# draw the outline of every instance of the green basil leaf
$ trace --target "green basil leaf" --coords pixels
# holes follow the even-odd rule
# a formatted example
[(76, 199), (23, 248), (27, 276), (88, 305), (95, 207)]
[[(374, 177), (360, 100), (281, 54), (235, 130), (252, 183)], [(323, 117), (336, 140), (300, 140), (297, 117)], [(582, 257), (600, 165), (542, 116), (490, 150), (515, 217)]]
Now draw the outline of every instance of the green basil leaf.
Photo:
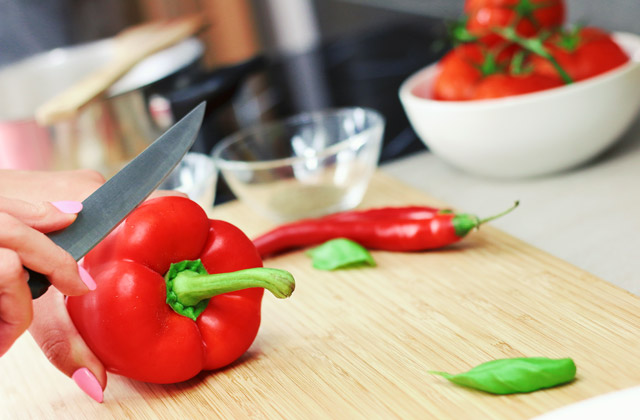
[(339, 238), (328, 241), (319, 246), (309, 250), (307, 253), (312, 259), (312, 264), (314, 268), (321, 270), (331, 270), (369, 266), (375, 266), (376, 264), (371, 255), (366, 249), (359, 244), (346, 238)]
[(521, 358), (499, 359), (481, 364), (464, 373), (457, 374), (435, 371), (429, 371), (429, 373), (439, 375), (456, 384), (495, 394), (526, 393), (567, 383), (573, 380), (576, 374), (576, 366), (572, 358), (552, 359), (541, 357)]

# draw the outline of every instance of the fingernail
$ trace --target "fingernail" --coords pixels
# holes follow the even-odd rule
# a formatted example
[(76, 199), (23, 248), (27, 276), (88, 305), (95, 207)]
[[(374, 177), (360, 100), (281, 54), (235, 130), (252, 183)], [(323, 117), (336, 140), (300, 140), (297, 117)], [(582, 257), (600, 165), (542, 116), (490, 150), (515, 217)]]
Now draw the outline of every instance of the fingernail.
[(81, 279), (84, 283), (91, 291), (96, 290), (97, 286), (95, 282), (89, 273), (80, 265), (78, 265), (78, 271), (81, 278)]
[(78, 386), (81, 389), (88, 395), (96, 401), (102, 404), (103, 400), (103, 392), (101, 387), (98, 381), (94, 375), (86, 368), (84, 367), (77, 370), (73, 373), (72, 378)]
[(58, 208), (61, 212), (71, 214), (77, 214), (82, 210), (83, 206), (81, 202), (75, 201), (57, 201), (55, 202), (51, 202), (51, 204)]

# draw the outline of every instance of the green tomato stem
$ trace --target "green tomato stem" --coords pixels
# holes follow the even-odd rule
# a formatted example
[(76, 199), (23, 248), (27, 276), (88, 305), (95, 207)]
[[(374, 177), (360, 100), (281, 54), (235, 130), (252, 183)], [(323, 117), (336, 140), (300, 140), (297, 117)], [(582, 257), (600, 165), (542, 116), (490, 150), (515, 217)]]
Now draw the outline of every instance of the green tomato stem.
[(519, 45), (525, 49), (548, 60), (556, 70), (565, 84), (570, 84), (574, 82), (570, 75), (562, 67), (552, 55), (548, 52), (540, 38), (526, 38), (520, 37), (512, 27), (505, 27), (503, 28), (493, 28), (494, 31), (506, 39)]

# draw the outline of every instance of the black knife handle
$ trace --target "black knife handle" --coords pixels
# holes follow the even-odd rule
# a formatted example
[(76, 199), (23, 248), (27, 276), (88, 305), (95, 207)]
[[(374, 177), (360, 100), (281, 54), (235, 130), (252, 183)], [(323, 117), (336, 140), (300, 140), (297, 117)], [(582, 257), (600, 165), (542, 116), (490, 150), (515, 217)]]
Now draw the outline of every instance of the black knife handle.
[(45, 275), (42, 274), (25, 267), (26, 270), (29, 276), (28, 283), (31, 292), (32, 298), (34, 300), (43, 295), (48, 289), (51, 284)]

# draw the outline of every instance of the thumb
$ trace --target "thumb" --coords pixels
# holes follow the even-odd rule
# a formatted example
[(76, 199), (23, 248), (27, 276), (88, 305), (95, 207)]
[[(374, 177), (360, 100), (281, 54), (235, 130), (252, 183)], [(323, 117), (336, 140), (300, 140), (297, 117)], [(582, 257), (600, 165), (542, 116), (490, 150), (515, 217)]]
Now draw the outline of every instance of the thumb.
[(103, 392), (107, 384), (107, 375), (105, 367), (89, 348), (81, 337), (68, 314), (64, 300), (64, 296), (58, 291), (52, 288), (39, 299), (33, 301), (34, 309), (34, 315), (29, 331), (49, 361), (60, 371), (73, 379), (81, 390), (98, 402), (103, 402)]
[(77, 215), (82, 210), (82, 203), (75, 201), (39, 202), (34, 203), (22, 200), (0, 197), (0, 211), (12, 215), (27, 225), (41, 232), (46, 233), (62, 229), (73, 223)]

